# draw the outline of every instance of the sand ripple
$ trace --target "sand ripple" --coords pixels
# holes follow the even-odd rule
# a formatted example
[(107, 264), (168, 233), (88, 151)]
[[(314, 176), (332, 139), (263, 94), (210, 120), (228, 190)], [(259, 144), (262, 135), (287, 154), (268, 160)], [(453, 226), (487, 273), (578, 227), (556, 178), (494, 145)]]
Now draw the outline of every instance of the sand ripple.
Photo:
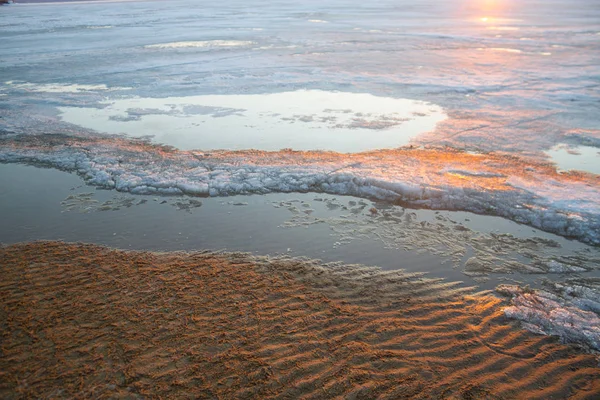
[(476, 295), (447, 282), (399, 272), (336, 264), (323, 265), (309, 260), (257, 258), (245, 254), (124, 252), (91, 245), (40, 242), (0, 248), (0, 266), (3, 277), (0, 287), (2, 346), (0, 396), (6, 398), (192, 397), (197, 398), (430, 398), (594, 398), (600, 395), (600, 371), (595, 358), (548, 337), (535, 335), (508, 323), (499, 307), (501, 300), (485, 294)]

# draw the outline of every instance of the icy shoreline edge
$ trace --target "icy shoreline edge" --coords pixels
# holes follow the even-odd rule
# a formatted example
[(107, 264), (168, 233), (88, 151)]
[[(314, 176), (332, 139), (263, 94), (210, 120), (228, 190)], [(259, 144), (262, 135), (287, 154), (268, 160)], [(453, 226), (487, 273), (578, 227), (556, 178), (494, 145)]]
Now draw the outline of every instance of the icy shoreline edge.
[[(278, 152), (248, 151), (181, 151), (136, 140), (70, 137), (59, 134), (0, 139), (0, 162), (40, 165), (77, 173), (88, 185), (136, 194), (205, 196), (225, 196), (237, 194), (262, 194), (274, 192), (312, 192), (354, 196), (401, 203), (412, 207), (466, 211), (497, 216), (596, 246), (600, 245), (600, 189), (597, 184), (598, 176), (587, 174), (559, 174), (549, 166), (527, 164), (503, 155), (474, 155), (451, 150), (414, 150), (405, 148), (353, 154), (283, 150)], [(577, 189), (579, 199), (570, 199), (573, 188)]]

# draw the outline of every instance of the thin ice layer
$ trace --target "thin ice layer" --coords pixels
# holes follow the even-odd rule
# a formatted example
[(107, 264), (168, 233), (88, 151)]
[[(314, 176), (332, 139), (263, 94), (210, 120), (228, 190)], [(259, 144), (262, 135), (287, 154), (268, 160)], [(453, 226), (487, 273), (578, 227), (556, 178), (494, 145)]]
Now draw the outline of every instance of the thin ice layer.
[(46, 165), (78, 173), (91, 185), (139, 194), (184, 194), (196, 196), (224, 196), (234, 194), (281, 192), (323, 192), (404, 202), (412, 206), (454, 210), (462, 210), (501, 216), (547, 231), (596, 245), (600, 244), (600, 188), (598, 175), (574, 172), (559, 174), (551, 165), (527, 163), (515, 157), (497, 154), (478, 155), (452, 150), (403, 148), (353, 154), (289, 151), (270, 152), (260, 151), (217, 151), (213, 152), (183, 151), (152, 145), (146, 142), (111, 138), (100, 139), (69, 137), (61, 134), (6, 138), (0, 142), (0, 162), (21, 162)]

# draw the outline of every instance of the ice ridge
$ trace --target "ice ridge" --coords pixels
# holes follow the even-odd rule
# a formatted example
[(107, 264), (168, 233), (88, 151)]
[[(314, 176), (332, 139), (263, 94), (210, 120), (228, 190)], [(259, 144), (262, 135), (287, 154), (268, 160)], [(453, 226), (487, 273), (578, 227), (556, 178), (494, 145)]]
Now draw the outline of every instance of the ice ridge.
[(122, 138), (93, 138), (56, 135), (39, 135), (0, 139), (0, 162), (9, 163), (17, 162), (47, 166), (77, 173), (90, 185), (138, 194), (209, 196), (224, 196), (236, 194), (260, 194), (274, 192), (319, 192), (350, 195), (402, 203), (410, 206), (437, 209), (460, 210), (500, 216), (547, 231), (600, 246), (600, 186), (596, 175), (575, 172), (560, 174), (549, 164), (535, 164), (500, 154), (471, 154), (450, 149), (413, 149), (407, 148), (351, 154), (318, 151), (308, 152), (285, 150), (270, 152), (252, 150), (240, 151), (183, 151), (142, 141)]

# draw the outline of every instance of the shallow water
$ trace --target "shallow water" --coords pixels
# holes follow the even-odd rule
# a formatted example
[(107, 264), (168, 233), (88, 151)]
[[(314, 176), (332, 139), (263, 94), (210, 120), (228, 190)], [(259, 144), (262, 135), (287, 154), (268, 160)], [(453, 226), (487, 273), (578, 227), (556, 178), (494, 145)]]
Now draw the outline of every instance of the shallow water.
[(565, 146), (558, 145), (547, 151), (550, 156), (556, 163), (561, 170), (580, 170), (600, 175), (600, 148), (588, 146)]
[[(164, 251), (218, 249), (249, 252), (260, 255), (275, 254), (321, 259), (327, 262), (373, 265), (389, 270), (402, 269), (412, 272), (427, 272), (429, 276), (446, 278), (452, 281), (463, 281), (465, 285), (491, 289), (501, 282), (523, 282), (536, 286), (542, 278), (560, 279), (566, 276), (597, 276), (600, 272), (525, 274), (517, 269), (503, 272), (465, 275), (465, 263), (481, 249), (493, 248), (489, 241), (502, 245), (504, 252), (496, 252), (498, 263), (522, 257), (518, 251), (538, 252), (600, 260), (600, 252), (587, 246), (499, 218), (460, 212), (442, 212), (409, 209), (347, 196), (333, 196), (309, 194), (272, 194), (264, 196), (234, 196), (223, 198), (156, 197), (116, 193), (84, 186), (78, 176), (58, 171), (18, 165), (0, 165), (0, 206), (3, 211), (3, 222), (0, 229), (0, 242), (11, 243), (34, 240), (57, 240), (91, 242), (123, 249)], [(518, 248), (532, 238), (540, 238), (556, 243), (547, 248), (540, 246)], [(500, 241), (488, 235), (504, 233), (514, 234), (515, 242)], [(398, 211), (410, 218), (411, 224), (402, 223), (395, 216)], [(464, 252), (457, 258), (457, 252), (461, 243), (465, 245)], [(437, 230), (431, 230), (434, 223), (439, 223)], [(406, 236), (398, 242), (401, 233)], [(466, 232), (470, 235), (457, 236)]]
[(419, 101), (379, 97), (368, 94), (301, 90), (297, 91), (257, 95), (212, 95), (183, 97), (122, 99), (103, 102), (103, 108), (59, 107), (60, 117), (63, 121), (101, 132), (139, 137), (151, 137), (154, 142), (170, 145), (183, 150), (254, 149), (275, 151), (284, 148), (291, 148), (295, 150), (327, 150), (345, 153), (399, 147), (408, 144), (413, 137), (433, 129), (445, 116), (438, 106)]

